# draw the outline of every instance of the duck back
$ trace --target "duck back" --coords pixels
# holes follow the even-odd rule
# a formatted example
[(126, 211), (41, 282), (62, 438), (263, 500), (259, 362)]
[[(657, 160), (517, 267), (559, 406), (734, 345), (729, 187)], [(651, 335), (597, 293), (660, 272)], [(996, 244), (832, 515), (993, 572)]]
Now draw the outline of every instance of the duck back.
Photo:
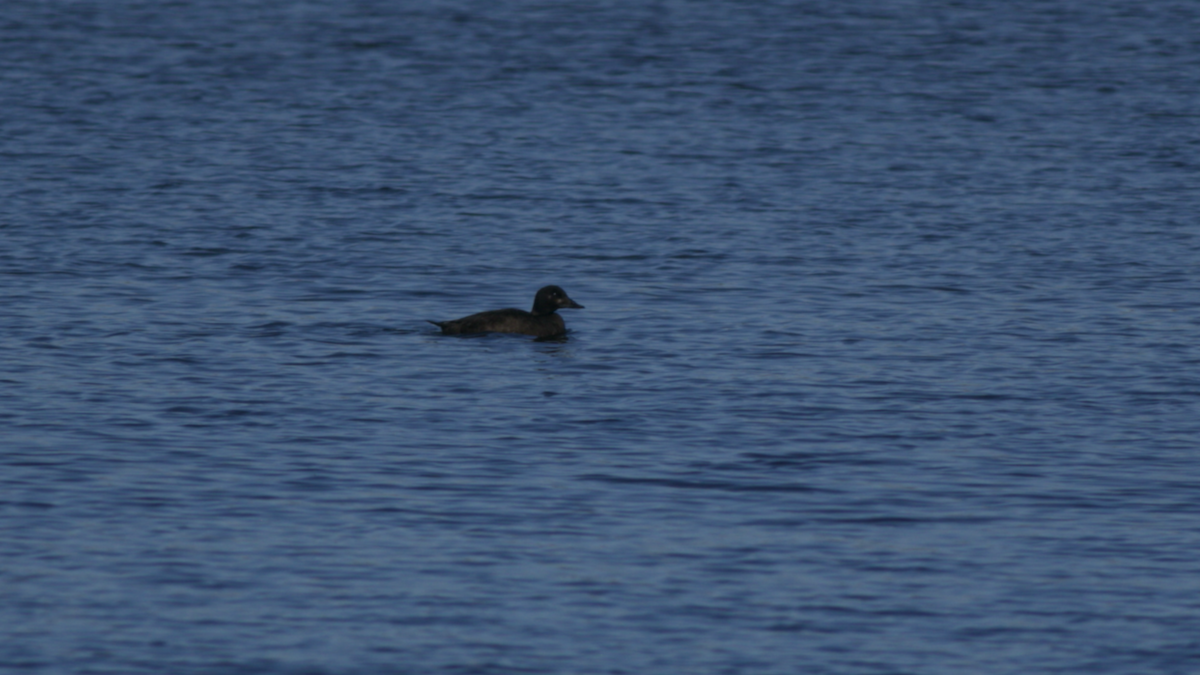
[(456, 335), (494, 332), (523, 334), (539, 337), (554, 337), (565, 334), (565, 323), (558, 313), (538, 316), (523, 310), (511, 308), (482, 312), (455, 320), (441, 322), (429, 321), (442, 329), (443, 334)]

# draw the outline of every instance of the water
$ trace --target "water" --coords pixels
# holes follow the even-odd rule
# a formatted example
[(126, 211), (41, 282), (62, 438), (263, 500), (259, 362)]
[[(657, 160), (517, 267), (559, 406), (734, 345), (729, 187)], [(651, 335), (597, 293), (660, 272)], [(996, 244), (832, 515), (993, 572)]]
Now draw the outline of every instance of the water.
[[(602, 2), (12, 2), (0, 9), (0, 462), (0, 671), (55, 674), (680, 673), (1191, 673), (1200, 668), (1200, 384), (1197, 183), (1200, 172), (1200, 8), (1188, 2)], [(445, 338), (424, 321), (529, 303), (552, 282), (588, 308), (564, 313), (571, 335), (556, 343), (511, 336)]]

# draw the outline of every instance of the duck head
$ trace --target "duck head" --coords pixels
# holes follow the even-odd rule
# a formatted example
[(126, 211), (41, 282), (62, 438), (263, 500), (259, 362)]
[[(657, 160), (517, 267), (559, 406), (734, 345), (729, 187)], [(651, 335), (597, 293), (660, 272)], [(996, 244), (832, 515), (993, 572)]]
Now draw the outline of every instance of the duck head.
[(562, 288), (556, 285), (550, 285), (539, 289), (535, 297), (532, 314), (537, 315), (546, 315), (555, 313), (559, 308), (585, 308), (571, 299)]

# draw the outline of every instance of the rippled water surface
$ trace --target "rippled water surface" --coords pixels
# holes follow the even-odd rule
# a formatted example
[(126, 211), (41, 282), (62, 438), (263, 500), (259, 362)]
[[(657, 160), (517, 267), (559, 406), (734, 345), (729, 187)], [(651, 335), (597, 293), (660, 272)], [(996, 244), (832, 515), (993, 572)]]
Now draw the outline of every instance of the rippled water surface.
[[(0, 671), (56, 674), (715, 673), (1192, 673), (1200, 670), (1200, 9), (1192, 2), (710, 1), (513, 2), (9, 0), (0, 12)], [(425, 321), (530, 304), (538, 286), (560, 284), (587, 309), (564, 311), (569, 337), (541, 343), (522, 336), (444, 337)]]

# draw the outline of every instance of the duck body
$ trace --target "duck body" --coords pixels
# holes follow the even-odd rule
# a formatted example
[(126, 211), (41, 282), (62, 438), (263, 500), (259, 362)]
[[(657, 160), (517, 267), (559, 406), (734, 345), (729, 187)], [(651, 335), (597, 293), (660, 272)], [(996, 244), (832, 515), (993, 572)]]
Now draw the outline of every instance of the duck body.
[(559, 286), (545, 286), (537, 292), (532, 312), (511, 308), (481, 312), (451, 321), (428, 321), (440, 328), (445, 335), (461, 335), (485, 333), (510, 333), (530, 335), (540, 338), (555, 338), (566, 334), (565, 322), (556, 311), (561, 308), (584, 308), (570, 298)]

